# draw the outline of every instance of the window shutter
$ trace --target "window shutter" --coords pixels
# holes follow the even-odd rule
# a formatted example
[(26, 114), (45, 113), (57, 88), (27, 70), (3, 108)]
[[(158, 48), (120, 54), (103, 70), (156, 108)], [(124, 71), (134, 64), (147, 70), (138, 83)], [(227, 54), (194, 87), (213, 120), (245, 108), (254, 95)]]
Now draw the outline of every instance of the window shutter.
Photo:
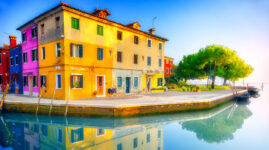
[(81, 57), (82, 59), (83, 55), (83, 45), (79, 45), (79, 57)]
[(74, 87), (73, 82), (73, 75), (71, 75), (70, 80), (71, 84), (71, 88), (73, 88)]
[(103, 49), (101, 49), (101, 60), (105, 59), (104, 58)]
[(81, 74), (80, 78), (81, 76), (80, 83), (80, 87), (83, 88), (83, 76)]
[(71, 43), (70, 46), (70, 56), (73, 57), (73, 43)]
[(34, 58), (34, 51), (32, 49), (31, 54), (31, 59), (33, 62)]

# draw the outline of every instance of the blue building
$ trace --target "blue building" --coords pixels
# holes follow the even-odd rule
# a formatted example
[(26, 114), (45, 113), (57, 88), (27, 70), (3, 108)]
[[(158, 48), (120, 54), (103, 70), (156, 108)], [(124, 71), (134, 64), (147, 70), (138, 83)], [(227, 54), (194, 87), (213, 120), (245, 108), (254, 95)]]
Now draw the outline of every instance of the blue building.
[(10, 91), (11, 93), (22, 94), (23, 92), (23, 87), (22, 82), (23, 84), (22, 71), (22, 60), (21, 45), (16, 45), (10, 49), (10, 82)]

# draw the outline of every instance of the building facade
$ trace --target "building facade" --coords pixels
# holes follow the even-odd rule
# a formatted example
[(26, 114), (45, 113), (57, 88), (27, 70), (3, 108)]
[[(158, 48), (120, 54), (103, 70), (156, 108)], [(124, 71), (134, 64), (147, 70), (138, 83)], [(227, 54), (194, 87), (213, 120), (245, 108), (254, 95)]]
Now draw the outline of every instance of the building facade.
[(106, 96), (111, 94), (112, 89), (116, 89), (117, 94), (135, 93), (158, 92), (163, 91), (164, 73), (163, 75), (164, 44), (167, 39), (156, 36), (153, 29), (150, 33), (139, 30), (140, 25), (136, 22), (128, 25), (123, 25), (107, 19), (110, 14), (106, 9), (97, 9), (92, 13), (85, 12), (70, 6), (64, 3), (60, 4), (32, 20), (38, 25), (38, 42), (39, 72), (40, 84), (42, 88), (42, 97), (61, 99), (79, 99), (93, 97)]
[(164, 56), (164, 71), (165, 77), (169, 77), (172, 73), (173, 71), (173, 61), (174, 59), (170, 57), (166, 56)]
[(37, 25), (31, 21), (17, 29), (21, 31), (22, 39), (21, 47), (22, 49), (22, 66), (23, 86), (23, 95), (34, 96), (38, 96), (39, 94), (39, 84), (38, 79), (39, 75), (38, 64), (38, 46)]
[(3, 92), (4, 92), (5, 89), (10, 80), (10, 58), (9, 60), (10, 56), (9, 57), (10, 53), (9, 49), (15, 46), (16, 46), (16, 39), (12, 37), (14, 36), (9, 36), (10, 40), (10, 45), (4, 44), (3, 47), (0, 47), (0, 91)]
[[(21, 94), (23, 93), (23, 89), (22, 68), (22, 59), (21, 50), (21, 46), (20, 44), (10, 49), (10, 92), (12, 93)], [(12, 37), (15, 38), (16, 40), (16, 37)]]

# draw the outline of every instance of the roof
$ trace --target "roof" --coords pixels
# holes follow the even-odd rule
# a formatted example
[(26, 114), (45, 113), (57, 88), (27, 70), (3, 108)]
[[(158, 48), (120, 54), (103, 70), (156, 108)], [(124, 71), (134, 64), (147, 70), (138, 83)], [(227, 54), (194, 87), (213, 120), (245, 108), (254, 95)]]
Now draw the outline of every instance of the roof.
[(91, 14), (95, 14), (101, 11), (103, 11), (107, 13), (107, 15), (111, 15), (106, 8), (104, 9), (97, 9)]
[(174, 58), (166, 56), (163, 57), (166, 58), (174, 60)]
[[(113, 23), (117, 24), (123, 27), (126, 27), (132, 30), (140, 32), (148, 35), (165, 41), (169, 41), (167, 40), (169, 39), (165, 38), (155, 35), (149, 33), (144, 31), (132, 28), (117, 22), (110, 20), (99, 17), (94, 15), (94, 14), (87, 12), (81, 10), (74, 7), (72, 7), (65, 3), (61, 2), (60, 4), (41, 14), (29, 21), (16, 29), (19, 30), (28, 25), (32, 23), (35, 23), (35, 20), (43, 15), (45, 15), (45, 14), (50, 12), (58, 8), (63, 6), (66, 7), (67, 7), (74, 10), (79, 11), (83, 13), (85, 13), (94, 17), (98, 17), (97, 18), (105, 20), (110, 22)], [(98, 9), (101, 10), (105, 10), (103, 9)]]
[(4, 44), (1, 48), (0, 46), (0, 50), (8, 50), (10, 46), (8, 44)]
[(11, 50), (16, 48), (21, 47), (21, 44), (17, 44), (17, 45), (9, 49)]

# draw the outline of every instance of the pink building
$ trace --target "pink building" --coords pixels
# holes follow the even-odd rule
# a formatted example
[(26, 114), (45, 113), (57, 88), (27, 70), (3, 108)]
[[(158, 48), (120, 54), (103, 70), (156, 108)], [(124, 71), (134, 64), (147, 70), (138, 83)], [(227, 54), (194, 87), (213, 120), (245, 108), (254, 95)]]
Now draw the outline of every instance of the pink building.
[(39, 74), (38, 67), (38, 46), (37, 25), (31, 22), (30, 22), (18, 28), (21, 32), (22, 36), (22, 45), (21, 43), (22, 51), (22, 66), (23, 86), (23, 94), (26, 95), (33, 96), (37, 96), (39, 95), (39, 91), (38, 72)]

